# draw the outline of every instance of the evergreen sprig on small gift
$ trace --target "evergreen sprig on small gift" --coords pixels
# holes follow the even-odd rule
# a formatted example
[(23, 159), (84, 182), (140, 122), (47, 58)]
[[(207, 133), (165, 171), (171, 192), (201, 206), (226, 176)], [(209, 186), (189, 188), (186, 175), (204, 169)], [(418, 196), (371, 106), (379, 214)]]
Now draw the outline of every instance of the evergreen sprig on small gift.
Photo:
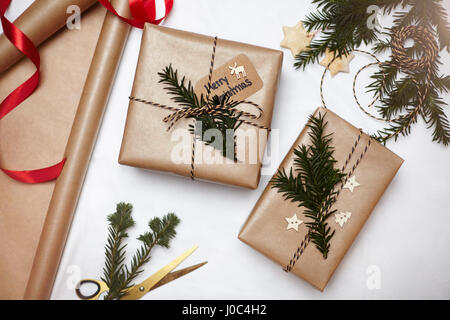
[[(194, 134), (196, 139), (203, 141), (207, 145), (209, 145), (220, 151), (224, 157), (237, 161), (234, 148), (235, 140), (235, 132), (243, 122), (240, 118), (241, 114), (232, 109), (240, 103), (231, 101), (229, 96), (225, 94), (221, 97), (215, 95), (209, 99), (202, 94), (200, 98), (194, 91), (191, 81), (186, 81), (185, 77), (179, 80), (178, 75), (178, 71), (173, 69), (172, 65), (168, 65), (163, 71), (158, 73), (160, 78), (159, 82), (168, 85), (164, 88), (172, 95), (172, 100), (180, 106), (184, 108), (202, 108), (208, 105), (221, 112), (215, 112), (210, 114), (206, 113), (196, 116), (191, 116), (187, 117), (196, 119), (195, 125), (189, 125), (189, 129), (190, 133)], [(221, 138), (221, 141), (215, 140)]]
[(139, 274), (143, 272), (143, 267), (150, 259), (150, 253), (155, 246), (160, 246), (165, 248), (169, 248), (170, 242), (176, 235), (176, 228), (180, 221), (178, 217), (173, 213), (169, 213), (161, 219), (157, 217), (151, 219), (148, 225), (151, 230), (137, 237), (142, 243), (141, 247), (136, 251), (132, 259), (130, 267), (126, 266), (125, 262), (126, 252), (126, 244), (124, 244), (125, 239), (128, 238), (127, 230), (136, 224), (131, 215), (133, 208), (131, 204), (123, 203), (119, 203), (116, 208), (116, 212), (108, 216), (109, 223), (107, 244), (105, 246), (105, 265), (103, 269), (103, 277), (101, 278), (109, 288), (108, 293), (105, 298), (107, 300), (119, 299), (126, 295), (126, 290), (134, 285), (132, 283)]
[[(336, 57), (347, 54), (363, 44), (373, 46), (374, 53), (381, 53), (391, 48), (393, 35), (395, 31), (402, 27), (413, 25), (422, 27), (430, 31), (439, 43), (440, 49), (450, 51), (450, 30), (447, 14), (440, 0), (312, 0), (318, 7), (317, 11), (309, 14), (303, 23), (308, 32), (322, 30), (322, 36), (312, 41), (309, 49), (296, 56), (295, 68), (304, 68), (308, 65), (317, 62), (327, 49), (335, 53)], [(432, 64), (429, 71), (402, 74), (399, 69), (388, 61), (372, 77), (374, 81), (367, 88), (376, 95), (380, 94), (381, 104), (378, 109), (379, 114), (386, 120), (391, 120), (388, 127), (378, 132), (374, 137), (383, 144), (390, 138), (396, 139), (401, 135), (409, 135), (412, 126), (417, 120), (416, 109), (419, 105), (418, 93), (425, 95), (418, 114), (432, 130), (432, 140), (445, 145), (450, 145), (450, 124), (444, 110), (448, 103), (441, 96), (450, 90), (450, 76), (438, 74), (440, 62), (438, 57)], [(394, 20), (392, 26), (384, 29), (374, 24), (369, 29), (368, 21), (374, 22), (375, 7), (380, 9), (383, 14), (394, 15)], [(416, 59), (427, 53), (417, 40), (412, 47), (407, 49), (407, 56)], [(430, 73), (429, 77), (425, 77), (425, 72)]]
[(342, 181), (344, 174), (341, 170), (334, 168), (336, 161), (333, 156), (334, 150), (332, 146), (332, 134), (325, 134), (324, 131), (327, 124), (324, 119), (325, 115), (319, 115), (318, 117), (310, 116), (308, 126), (310, 129), (309, 135), (312, 143), (308, 146), (302, 145), (294, 150), (294, 165), (288, 174), (285, 169), (279, 170), (272, 180), (272, 188), (278, 189), (278, 192), (283, 194), (284, 198), (293, 202), (298, 202), (298, 207), (304, 207), (304, 215), (311, 220), (305, 223), (309, 230), (309, 234), (312, 241), (326, 260), (330, 247), (330, 242), (335, 232), (328, 224), (327, 219), (337, 210), (329, 210), (336, 200), (336, 191), (334, 191), (336, 184)]

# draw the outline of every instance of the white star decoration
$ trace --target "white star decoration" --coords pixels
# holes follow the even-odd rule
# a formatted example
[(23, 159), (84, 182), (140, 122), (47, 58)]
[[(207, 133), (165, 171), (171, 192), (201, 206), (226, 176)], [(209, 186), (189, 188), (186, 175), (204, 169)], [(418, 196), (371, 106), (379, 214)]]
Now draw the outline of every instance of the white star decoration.
[(294, 212), (294, 215), (290, 218), (286, 217), (285, 219), (288, 223), (288, 225), (286, 229), (287, 230), (291, 229), (291, 228), (296, 230), (298, 233), (298, 226), (304, 222), (300, 220), (299, 220)]
[(347, 182), (345, 183), (344, 188), (346, 188), (350, 190), (353, 194), (354, 188), (355, 188), (361, 185), (356, 181), (356, 177), (354, 174), (353, 176), (349, 178)]
[(342, 228), (347, 221), (351, 218), (352, 213), (350, 212), (342, 212), (338, 213), (335, 213), (335, 222), (338, 223), (341, 227)]

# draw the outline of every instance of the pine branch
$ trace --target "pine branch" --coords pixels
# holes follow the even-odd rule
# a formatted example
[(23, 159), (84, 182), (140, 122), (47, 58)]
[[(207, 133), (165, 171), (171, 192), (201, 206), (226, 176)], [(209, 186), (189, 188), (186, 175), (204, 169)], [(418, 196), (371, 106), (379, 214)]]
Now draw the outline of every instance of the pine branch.
[(210, 145), (221, 152), (223, 156), (228, 158), (236, 162), (237, 160), (234, 147), (235, 141), (235, 133), (244, 121), (239, 120), (240, 114), (236, 114), (230, 107), (234, 107), (237, 103), (230, 101), (229, 97), (225, 94), (221, 99), (216, 95), (210, 100), (210, 104), (222, 109), (220, 113), (213, 116), (207, 114), (197, 117), (196, 118), (195, 131), (193, 125), (189, 125), (190, 132), (194, 134), (197, 139), (203, 141), (206, 145)]
[(394, 138), (395, 142), (401, 136), (405, 136), (410, 134), (412, 125), (417, 122), (417, 117), (414, 112), (415, 108), (407, 108), (407, 113), (401, 116), (400, 118), (392, 120), (387, 128), (380, 130), (372, 136), (379, 142), (385, 144), (389, 139)]
[[(310, 50), (301, 53), (296, 57), (295, 68), (304, 68), (309, 64), (317, 62), (327, 49), (340, 56), (358, 48), (361, 44), (372, 45), (374, 53), (381, 53), (390, 49), (392, 36), (397, 28), (412, 25), (421, 26), (433, 32), (440, 44), (440, 48), (450, 50), (450, 27), (448, 23), (448, 17), (441, 0), (314, 0), (318, 7), (317, 11), (309, 14), (305, 19), (304, 24), (308, 32), (323, 28), (322, 37), (312, 41), (310, 45)], [(378, 132), (375, 136), (384, 143), (391, 137), (397, 138), (402, 135), (408, 135), (416, 118), (410, 114), (419, 104), (417, 92), (433, 92), (435, 96), (426, 97), (425, 102), (429, 107), (421, 105), (422, 115), (433, 130), (433, 141), (447, 145), (450, 130), (447, 125), (448, 121), (442, 106), (447, 105), (439, 95), (449, 90), (448, 76), (439, 75), (439, 67), (441, 63), (438, 57), (430, 66), (428, 78), (424, 72), (407, 72), (405, 77), (399, 78), (400, 70), (393, 63), (392, 58), (385, 64), (372, 76), (373, 82), (367, 86), (368, 91), (380, 96), (382, 105), (378, 107), (380, 115), (388, 121), (399, 115), (404, 115), (399, 119), (392, 122), (390, 126)], [(392, 27), (383, 31), (375, 29), (369, 30), (366, 24), (372, 12), (366, 12), (370, 5), (376, 5), (384, 14), (395, 15)], [(406, 50), (407, 55), (414, 59), (419, 59), (426, 51), (417, 40), (412, 47)]]
[(448, 17), (444, 7), (441, 5), (442, 0), (429, 0), (425, 1), (421, 0), (409, 0), (407, 2), (409, 6), (407, 11), (398, 12), (393, 16), (395, 17), (394, 24), (397, 26), (420, 25), (425, 27), (430, 30), (434, 30), (439, 41), (441, 50), (446, 48), (449, 52), (450, 44), (450, 29), (448, 23)]
[(168, 90), (169, 94), (173, 95), (172, 100), (179, 104), (180, 106), (188, 108), (199, 108), (208, 104), (221, 110), (220, 114), (203, 114), (199, 116), (192, 116), (188, 117), (196, 120), (195, 126), (189, 124), (189, 131), (199, 140), (221, 152), (223, 156), (237, 162), (234, 148), (235, 138), (235, 132), (243, 122), (240, 118), (241, 114), (232, 110), (238, 103), (230, 100), (230, 96), (224, 95), (220, 98), (215, 95), (207, 101), (203, 94), (199, 97), (195, 94), (194, 89), (190, 81), (186, 81), (184, 77), (179, 81), (178, 76), (178, 72), (173, 70), (172, 66), (170, 65), (161, 72), (157, 74), (160, 76), (160, 82), (167, 85), (164, 89)]
[(126, 244), (122, 243), (128, 236), (126, 231), (135, 224), (135, 223), (131, 216), (132, 208), (132, 204), (119, 203), (116, 208), (116, 212), (108, 216), (109, 226), (107, 243), (105, 247), (105, 265), (103, 269), (103, 277), (101, 278), (107, 285), (110, 289), (108, 294), (115, 295), (120, 294), (120, 289), (123, 285), (126, 279), (123, 276), (123, 272), (126, 250), (125, 252)]
[(393, 10), (399, 7), (403, 9), (404, 8), (410, 3), (410, 0), (377, 0), (377, 1), (376, 5), (381, 6), (379, 7), (383, 8), (383, 13), (389, 15), (393, 12)]
[(156, 246), (168, 248), (171, 240), (176, 236), (176, 227), (180, 221), (174, 213), (170, 213), (161, 218), (153, 218), (149, 223), (150, 231), (140, 235), (138, 239), (143, 243), (137, 250), (132, 259), (130, 269), (125, 265), (126, 245), (122, 242), (129, 236), (125, 231), (136, 224), (131, 216), (132, 208), (132, 204), (118, 203), (116, 212), (108, 216), (108, 220), (110, 224), (108, 229), (109, 233), (107, 243), (105, 247), (105, 261), (104, 274), (101, 279), (105, 282), (109, 289), (108, 293), (105, 298), (107, 300), (119, 299), (126, 295), (127, 289), (131, 287), (133, 282), (138, 275), (142, 273), (143, 267), (150, 259), (151, 250)]
[(271, 182), (271, 187), (278, 189), (278, 192), (283, 194), (284, 199), (293, 202), (298, 202), (298, 207), (304, 207), (304, 215), (311, 220), (304, 224), (309, 228), (311, 239), (326, 260), (330, 247), (330, 242), (334, 234), (326, 221), (335, 211), (330, 209), (336, 200), (336, 191), (334, 191), (335, 186), (341, 181), (344, 175), (340, 170), (334, 168), (336, 161), (333, 156), (334, 149), (331, 145), (332, 141), (331, 134), (325, 135), (324, 131), (327, 124), (324, 119), (325, 115), (319, 115), (318, 117), (310, 116), (308, 126), (310, 129), (309, 135), (311, 139), (311, 146), (302, 145), (294, 150), (294, 159), (295, 175), (292, 167), (288, 175), (284, 169), (278, 171)]
[(448, 106), (438, 95), (436, 91), (432, 91), (429, 95), (424, 108), (423, 115), (427, 124), (428, 124), (428, 128), (434, 128), (432, 133), (433, 139), (431, 140), (443, 144), (447, 147), (450, 143), (450, 125), (447, 117), (443, 110), (443, 106)]
[(441, 3), (441, 1), (434, 0), (430, 2), (430, 12), (432, 23), (436, 26), (436, 30), (438, 37), (440, 45), (441, 50), (446, 49), (450, 53), (450, 28), (448, 24), (448, 17), (447, 13), (445, 9)]
[(391, 119), (400, 114), (411, 105), (416, 107), (419, 103), (417, 97), (417, 87), (413, 80), (409, 77), (405, 77), (395, 82), (392, 86), (392, 88), (386, 89), (385, 87), (385, 95), (382, 96), (381, 101), (384, 106), (379, 108), (379, 112), (381, 116), (385, 119)]
[(151, 231), (143, 234), (137, 238), (143, 243), (133, 256), (130, 268), (126, 267), (123, 276), (126, 280), (121, 290), (121, 296), (126, 295), (125, 290), (132, 286), (132, 283), (137, 276), (143, 272), (142, 266), (150, 260), (150, 253), (155, 246), (160, 246), (168, 249), (170, 245), (170, 240), (176, 236), (176, 228), (180, 221), (178, 217), (173, 213), (169, 213), (161, 219), (157, 217), (153, 218), (148, 224)]
[(433, 83), (435, 88), (441, 93), (446, 93), (450, 91), (450, 76), (438, 76), (433, 78)]
[(186, 88), (185, 84), (186, 80), (184, 76), (179, 82), (178, 78), (178, 71), (172, 69), (172, 65), (169, 65), (160, 72), (158, 74), (160, 78), (159, 83), (163, 83), (167, 85), (164, 89), (168, 91), (172, 96), (172, 100), (178, 104), (183, 107), (195, 108), (199, 108), (206, 104), (203, 96), (199, 99), (195, 93), (191, 81), (187, 81), (188, 84)]
[(308, 15), (304, 21), (304, 25), (307, 31), (311, 32), (319, 29), (323, 29), (322, 38), (313, 41), (310, 45), (310, 50), (302, 52), (296, 56), (295, 68), (304, 68), (309, 64), (318, 62), (320, 57), (328, 49), (333, 52), (339, 57), (346, 54), (362, 44), (369, 44), (377, 39), (376, 32), (376, 28), (370, 30), (366, 25), (370, 15), (367, 11), (368, 6), (374, 4), (372, 0), (360, 0), (356, 1), (340, 0), (317, 0), (312, 3), (317, 3), (319, 11)]

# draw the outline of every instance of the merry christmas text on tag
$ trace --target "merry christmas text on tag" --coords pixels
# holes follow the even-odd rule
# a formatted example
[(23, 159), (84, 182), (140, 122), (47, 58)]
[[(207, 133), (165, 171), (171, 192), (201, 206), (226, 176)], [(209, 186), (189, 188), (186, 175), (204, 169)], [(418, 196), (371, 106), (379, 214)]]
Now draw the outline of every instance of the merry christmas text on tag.
[[(229, 96), (231, 100), (236, 101), (245, 100), (263, 87), (263, 83), (251, 61), (245, 54), (241, 54), (228, 61), (223, 65), (217, 69), (213, 70), (212, 76), (210, 97), (217, 95), (221, 99), (225, 95)], [(207, 75), (196, 83), (195, 88), (195, 92), (206, 96), (208, 92), (208, 82), (209, 76)]]

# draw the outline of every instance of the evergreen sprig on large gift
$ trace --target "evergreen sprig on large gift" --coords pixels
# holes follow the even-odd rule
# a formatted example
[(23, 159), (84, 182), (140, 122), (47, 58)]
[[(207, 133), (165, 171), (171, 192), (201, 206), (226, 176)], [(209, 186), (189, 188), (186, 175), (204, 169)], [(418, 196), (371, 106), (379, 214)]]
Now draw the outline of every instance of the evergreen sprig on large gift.
[(143, 243), (133, 256), (130, 267), (126, 266), (125, 262), (126, 254), (126, 245), (123, 241), (128, 237), (127, 230), (136, 224), (132, 217), (132, 204), (119, 203), (116, 208), (116, 212), (108, 216), (109, 226), (107, 243), (105, 247), (105, 266), (103, 269), (103, 275), (102, 279), (110, 289), (105, 299), (110, 300), (115, 299), (119, 299), (126, 295), (126, 290), (133, 286), (132, 281), (143, 271), (143, 267), (150, 259), (150, 253), (155, 246), (159, 246), (168, 248), (171, 240), (176, 236), (176, 228), (180, 221), (178, 217), (173, 213), (169, 213), (161, 219), (156, 217), (149, 221), (149, 226), (150, 230), (137, 238)]
[(311, 116), (307, 125), (310, 129), (309, 135), (312, 143), (308, 146), (302, 145), (294, 150), (294, 166), (287, 174), (285, 169), (279, 170), (272, 180), (272, 188), (278, 189), (278, 192), (282, 193), (285, 199), (294, 202), (298, 202), (298, 206), (304, 208), (304, 215), (311, 220), (305, 223), (309, 229), (309, 234), (312, 241), (326, 260), (330, 247), (330, 242), (335, 232), (328, 224), (327, 219), (337, 210), (329, 210), (336, 200), (336, 195), (335, 186), (343, 179), (344, 175), (340, 170), (334, 168), (336, 161), (333, 156), (334, 150), (331, 144), (332, 140), (331, 134), (326, 135), (324, 131), (327, 124), (324, 119), (325, 115), (320, 115), (317, 117)]
[[(447, 14), (440, 0), (313, 0), (318, 6), (318, 11), (309, 14), (304, 21), (307, 31), (322, 30), (322, 37), (313, 41), (310, 45), (310, 49), (296, 56), (295, 68), (304, 68), (309, 64), (317, 62), (322, 54), (328, 49), (333, 52), (339, 57), (350, 52), (363, 44), (372, 45), (375, 53), (379, 53), (391, 48), (391, 42), (393, 34), (398, 28), (413, 25), (420, 26), (430, 30), (438, 40), (441, 50), (450, 50), (450, 28), (447, 21)], [(420, 110), (419, 114), (432, 130), (433, 141), (446, 145), (450, 144), (450, 124), (443, 110), (447, 103), (443, 100), (442, 95), (450, 90), (450, 77), (446, 75), (439, 75), (439, 68), (440, 62), (437, 58), (432, 64), (429, 77), (430, 81), (425, 81), (425, 72), (418, 72), (402, 75), (399, 69), (391, 64), (386, 64), (372, 76), (374, 80), (368, 87), (375, 95), (380, 94), (382, 105), (378, 107), (379, 114), (386, 120), (393, 120), (387, 128), (378, 132), (374, 137), (381, 142), (385, 142), (393, 136), (396, 140), (399, 135), (406, 135), (410, 133), (411, 125), (417, 121), (414, 111), (419, 102), (417, 98), (418, 92), (425, 92), (424, 102)], [(368, 28), (367, 23), (374, 12), (367, 9), (375, 4), (385, 14), (393, 14), (395, 18), (392, 27), (386, 30), (382, 30), (378, 27)], [(424, 48), (417, 42), (406, 51), (410, 57), (416, 58), (424, 54)]]
[[(236, 112), (234, 109), (240, 102), (231, 101), (229, 96), (225, 94), (221, 98), (215, 95), (211, 98), (206, 98), (203, 94), (199, 97), (194, 91), (191, 81), (186, 81), (184, 76), (180, 81), (178, 78), (178, 72), (169, 65), (163, 71), (158, 73), (160, 78), (159, 82), (168, 85), (164, 88), (172, 95), (172, 100), (182, 107), (189, 108), (202, 108), (208, 105), (212, 108), (220, 111), (212, 114), (204, 113), (198, 116), (190, 116), (187, 118), (195, 118), (197, 124), (189, 126), (190, 132), (194, 134), (196, 139), (200, 140), (220, 151), (224, 157), (237, 161), (234, 148), (235, 140), (235, 131), (239, 128), (243, 121), (239, 119), (241, 114)], [(218, 130), (222, 139), (222, 143), (215, 140), (216, 136), (211, 129)]]

